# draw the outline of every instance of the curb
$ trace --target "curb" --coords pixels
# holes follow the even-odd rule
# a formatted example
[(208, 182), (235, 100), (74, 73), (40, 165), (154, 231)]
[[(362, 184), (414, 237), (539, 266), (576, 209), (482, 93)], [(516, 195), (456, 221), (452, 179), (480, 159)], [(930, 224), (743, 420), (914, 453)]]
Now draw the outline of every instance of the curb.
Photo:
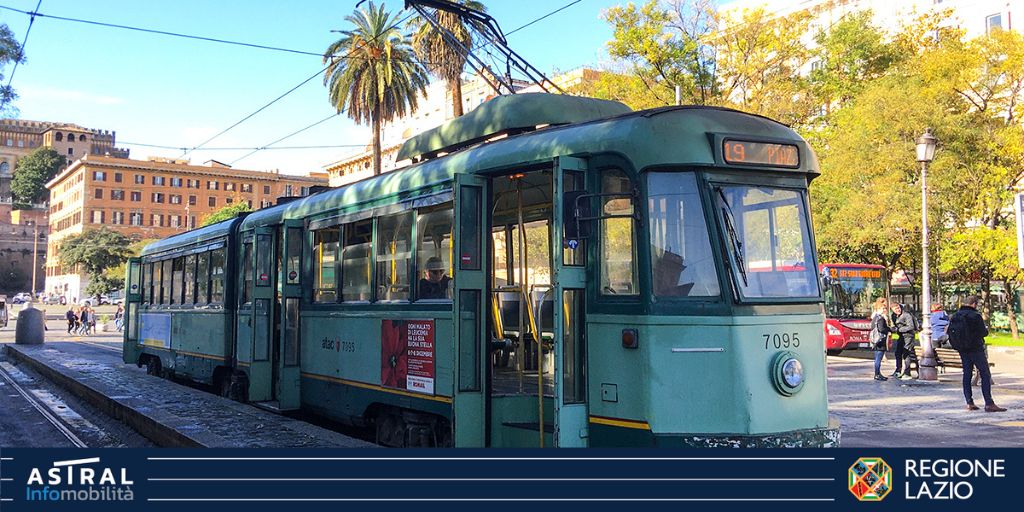
[(76, 370), (65, 368), (57, 369), (31, 357), (20, 350), (14, 344), (5, 344), (4, 351), (11, 358), (26, 365), (56, 384), (66, 389), (93, 406), (112, 417), (123, 422), (160, 447), (194, 448), (199, 447), (230, 447), (234, 444), (208, 431), (197, 429), (194, 423), (185, 422), (176, 417), (162, 411), (150, 402), (129, 396), (117, 396), (113, 393), (104, 393), (102, 385), (86, 375)]

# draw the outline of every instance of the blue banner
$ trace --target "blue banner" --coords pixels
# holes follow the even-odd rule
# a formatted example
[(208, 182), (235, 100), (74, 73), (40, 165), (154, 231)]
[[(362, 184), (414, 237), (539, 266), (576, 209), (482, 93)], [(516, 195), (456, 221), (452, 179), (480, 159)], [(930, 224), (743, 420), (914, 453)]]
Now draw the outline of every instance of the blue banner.
[(340, 450), (222, 449), (200, 450), (160, 449), (2, 449), (0, 457), (0, 505), (3, 512), (36, 511), (135, 511), (206, 510), (224, 507), (280, 511), (282, 506), (301, 506), (303, 512), (373, 506), (386, 510), (411, 507), (453, 510), (498, 510), (549, 509), (553, 506), (616, 506), (632, 502), (655, 510), (706, 509), (758, 510), (903, 510), (927, 507), (931, 510), (962, 510), (967, 506), (1003, 504), (1022, 482), (1023, 452), (1018, 449), (657, 450)]

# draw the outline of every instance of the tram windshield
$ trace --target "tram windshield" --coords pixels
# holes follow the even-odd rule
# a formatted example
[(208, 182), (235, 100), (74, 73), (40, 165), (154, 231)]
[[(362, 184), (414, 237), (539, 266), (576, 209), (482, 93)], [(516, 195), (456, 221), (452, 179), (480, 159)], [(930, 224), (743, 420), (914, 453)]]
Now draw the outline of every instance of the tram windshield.
[(730, 250), (737, 283), (743, 297), (749, 299), (774, 298), (814, 298), (820, 296), (816, 267), (813, 260), (808, 219), (803, 194), (797, 190), (743, 185), (716, 185), (713, 191), (727, 246)]

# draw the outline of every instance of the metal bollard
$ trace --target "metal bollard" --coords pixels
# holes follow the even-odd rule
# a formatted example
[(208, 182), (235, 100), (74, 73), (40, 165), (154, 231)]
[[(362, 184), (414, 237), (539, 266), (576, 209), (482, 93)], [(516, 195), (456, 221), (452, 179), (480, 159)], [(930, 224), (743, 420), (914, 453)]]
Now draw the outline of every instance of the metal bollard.
[(26, 305), (18, 314), (16, 330), (15, 343), (28, 345), (43, 344), (44, 342), (45, 321), (43, 312), (35, 308), (31, 303), (27, 303)]

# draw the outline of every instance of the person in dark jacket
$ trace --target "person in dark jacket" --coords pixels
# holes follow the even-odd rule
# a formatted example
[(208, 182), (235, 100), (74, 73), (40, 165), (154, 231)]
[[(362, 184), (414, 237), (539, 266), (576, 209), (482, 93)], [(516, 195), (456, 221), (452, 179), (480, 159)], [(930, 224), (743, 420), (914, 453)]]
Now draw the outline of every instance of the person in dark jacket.
[(949, 317), (943, 309), (941, 303), (932, 304), (930, 319), (932, 346), (936, 349), (948, 344), (948, 336), (946, 332), (949, 322)]
[(908, 358), (913, 352), (913, 346), (917, 323), (912, 314), (904, 309), (900, 304), (894, 303), (892, 307), (894, 331), (898, 334), (894, 349), (894, 355), (896, 362), (896, 367), (893, 377), (907, 379), (911, 378)]
[(73, 307), (68, 309), (65, 315), (66, 319), (68, 323), (68, 327), (67, 331), (71, 335), (75, 328), (78, 321), (78, 317), (75, 312)]
[(881, 374), (881, 362), (884, 355), (888, 348), (888, 343), (890, 336), (890, 329), (887, 322), (886, 316), (888, 308), (886, 299), (880, 296), (874, 303), (871, 321), (870, 340), (872, 343), (872, 349), (874, 353), (874, 380), (885, 381), (889, 379)]
[(962, 317), (965, 328), (965, 333), (953, 335), (961, 339), (963, 348), (957, 348), (963, 364), (963, 390), (967, 405), (967, 410), (971, 411), (980, 409), (974, 404), (971, 382), (973, 371), (976, 366), (981, 376), (981, 383), (982, 391), (986, 404), (984, 408), (986, 412), (1002, 412), (1007, 410), (996, 405), (991, 395), (991, 375), (985, 351), (985, 338), (989, 333), (982, 317), (976, 310), (979, 298), (976, 294), (966, 297), (961, 307), (950, 319), (950, 325), (961, 323), (958, 317)]

